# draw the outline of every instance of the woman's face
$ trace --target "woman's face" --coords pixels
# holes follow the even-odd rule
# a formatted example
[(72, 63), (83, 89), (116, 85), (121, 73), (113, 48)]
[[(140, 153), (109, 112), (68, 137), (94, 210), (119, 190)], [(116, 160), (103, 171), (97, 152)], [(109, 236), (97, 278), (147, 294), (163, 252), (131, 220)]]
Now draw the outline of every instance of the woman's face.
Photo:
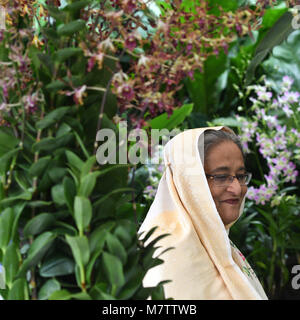
[[(227, 174), (235, 176), (237, 174), (244, 174), (246, 171), (242, 154), (238, 146), (233, 141), (225, 141), (211, 148), (205, 158), (205, 162), (204, 169), (206, 174)], [(231, 184), (226, 186), (216, 186), (213, 179), (208, 179), (209, 187), (217, 209), (222, 220), (225, 226), (229, 224), (238, 218), (241, 204), (244, 197), (247, 191), (247, 186), (241, 186), (235, 177)], [(230, 199), (237, 199), (237, 203), (233, 204), (225, 202)]]

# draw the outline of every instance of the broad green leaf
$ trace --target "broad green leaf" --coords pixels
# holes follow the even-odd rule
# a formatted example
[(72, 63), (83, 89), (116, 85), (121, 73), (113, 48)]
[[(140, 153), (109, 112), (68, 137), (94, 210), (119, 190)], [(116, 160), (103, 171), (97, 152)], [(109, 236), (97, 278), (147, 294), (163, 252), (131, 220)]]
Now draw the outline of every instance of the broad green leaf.
[(150, 121), (150, 127), (153, 129), (164, 129), (171, 130), (179, 126), (190, 113), (192, 112), (193, 108), (193, 104), (186, 104), (181, 107), (175, 110), (174, 111), (172, 115), (168, 118), (167, 112), (155, 118)]
[(0, 218), (0, 248), (3, 250), (5, 250), (8, 245), (11, 238), (13, 225), (14, 219), (14, 213), (12, 208), (7, 208), (1, 213)]
[(93, 299), (98, 300), (116, 300), (116, 298), (106, 292), (105, 284), (101, 283), (97, 283), (91, 288), (90, 293), (93, 298)]
[(102, 252), (105, 243), (106, 237), (109, 231), (104, 228), (102, 228), (102, 225), (93, 231), (90, 237), (90, 245), (91, 257), (89, 262), (87, 266), (86, 273), (87, 283), (91, 284), (90, 283), (91, 276), (94, 265), (96, 261), (96, 260)]
[(54, 167), (48, 169), (48, 172), (49, 176), (53, 183), (60, 183), (64, 177), (65, 177), (67, 173), (67, 169), (62, 167), (58, 167), (54, 166)]
[(59, 80), (55, 80), (51, 82), (46, 86), (46, 89), (49, 91), (58, 92), (56, 91), (60, 90), (64, 89), (67, 85), (63, 82)]
[(105, 252), (103, 252), (102, 257), (103, 268), (106, 276), (111, 285), (116, 286), (120, 286), (124, 285), (125, 281), (123, 270), (123, 266), (122, 263), (119, 258), (109, 253)]
[(83, 177), (80, 182), (79, 190), (78, 191), (78, 195), (86, 197), (89, 197), (93, 190), (95, 186), (97, 177), (100, 175), (100, 171), (96, 171), (98, 172), (90, 172)]
[(63, 185), (61, 184), (57, 184), (59, 185), (56, 185), (51, 188), (51, 192), (52, 198), (55, 203), (60, 206), (65, 204), (64, 189)]
[(28, 251), (28, 255), (26, 259), (24, 261), (18, 274), (20, 276), (24, 276), (27, 270), (31, 267), (35, 265), (40, 262), (44, 255), (47, 251), (51, 245), (56, 236), (54, 233), (50, 232), (45, 232), (37, 237), (33, 242)]
[(50, 15), (50, 16), (59, 21), (65, 21), (67, 18), (67, 14), (61, 10), (60, 11), (57, 7), (50, 5), (44, 5), (49, 13)]
[(92, 232), (89, 239), (91, 253), (93, 253), (98, 247), (102, 247), (104, 244), (105, 239), (107, 232), (109, 232), (115, 227), (116, 223), (113, 221), (109, 221), (105, 223), (103, 223), (94, 230)]
[(142, 285), (142, 281), (145, 275), (145, 271), (143, 270), (141, 266), (137, 266), (134, 271), (134, 273), (132, 277), (128, 280), (120, 292), (117, 297), (119, 301), (120, 300), (127, 300), (131, 298), (134, 294)]
[(69, 23), (60, 25), (58, 27), (57, 32), (59, 36), (68, 36), (72, 35), (77, 32), (81, 30), (85, 27), (86, 23), (85, 21), (79, 19)]
[(38, 161), (32, 164), (29, 170), (29, 175), (32, 177), (40, 177), (40, 175), (44, 173), (47, 167), (50, 162), (51, 158), (51, 156), (44, 156), (46, 157), (39, 158)]
[(80, 53), (82, 53), (82, 49), (81, 48), (77, 48), (73, 47), (75, 48), (65, 48), (57, 50), (56, 54), (57, 60), (58, 62), (62, 62), (71, 57)]
[(106, 242), (109, 252), (115, 256), (116, 256), (119, 258), (123, 265), (125, 265), (127, 260), (127, 254), (124, 247), (123, 246), (117, 237), (110, 233), (109, 232), (106, 236)]
[(27, 282), (25, 278), (20, 278), (16, 280), (15, 280), (13, 284), (11, 289), (8, 294), (8, 300), (28, 300), (29, 298)]
[(50, 260), (45, 261), (39, 270), (40, 275), (43, 277), (54, 277), (66, 275), (71, 274), (74, 272), (74, 262), (70, 259), (66, 257), (59, 257), (55, 256), (55, 257), (50, 259)]
[(55, 124), (63, 118), (65, 114), (66, 114), (71, 111), (71, 107), (65, 106), (67, 107), (60, 107), (52, 111), (43, 118), (45, 119), (39, 120), (36, 124), (36, 128), (41, 130), (47, 128), (52, 125)]
[(54, 64), (53, 64), (51, 56), (46, 54), (38, 53), (36, 55), (42, 64), (44, 66), (48, 76), (52, 77), (54, 72)]
[(16, 137), (5, 132), (0, 129), (0, 156), (2, 156), (13, 149), (14, 148), (18, 145), (19, 141)]
[(6, 284), (10, 289), (17, 273), (19, 268), (20, 256), (18, 248), (12, 241), (8, 246), (5, 252), (5, 254), (3, 260), (3, 265), (5, 269), (5, 272)]
[(13, 156), (14, 156), (22, 149), (20, 148), (16, 148), (16, 149), (9, 151), (2, 156), (0, 158), (0, 173), (2, 174), (6, 174), (9, 169), (10, 162)]
[(81, 178), (82, 178), (88, 174), (89, 173), (90, 173), (93, 167), (96, 162), (96, 156), (94, 155), (90, 157), (89, 157), (82, 166), (81, 173)]
[(76, 1), (70, 4), (69, 4), (65, 7), (64, 7), (63, 11), (76, 11), (81, 9), (89, 5), (93, 1), (89, 0), (83, 0), (79, 1)]
[(274, 25), (268, 32), (264, 38), (260, 42), (255, 52), (255, 54), (247, 70), (246, 79), (246, 85), (249, 85), (254, 75), (256, 67), (260, 64), (267, 55), (275, 46), (279, 45), (282, 41), (286, 39), (290, 33), (294, 31), (292, 24), (292, 21), (294, 18), (291, 12), (285, 12), (277, 21)]
[(82, 236), (72, 237), (66, 235), (66, 239), (68, 244), (70, 245), (73, 255), (78, 266), (84, 266), (88, 263), (90, 256), (90, 252), (88, 240), (86, 236)]
[(61, 286), (59, 282), (55, 279), (48, 279), (50, 280), (46, 281), (40, 289), (38, 295), (38, 299), (41, 300), (46, 300), (55, 292), (60, 290), (61, 288)]
[(124, 226), (120, 225), (115, 229), (114, 234), (115, 235), (116, 235), (124, 246), (126, 248), (128, 248), (132, 242), (133, 240), (133, 238), (131, 236), (129, 231)]
[(81, 171), (83, 167), (84, 163), (76, 154), (71, 151), (67, 150), (66, 153), (67, 159), (70, 164), (74, 167), (81, 172)]
[(25, 170), (19, 171), (14, 171), (13, 175), (16, 181), (22, 190), (27, 191), (31, 188), (32, 188), (31, 181), (28, 176), (27, 172)]
[(66, 176), (63, 181), (63, 186), (65, 201), (71, 213), (73, 214), (74, 199), (76, 195), (76, 187), (72, 178)]
[(68, 291), (64, 289), (63, 290), (59, 290), (52, 293), (48, 298), (48, 300), (70, 300), (72, 296), (72, 294)]
[(75, 197), (74, 206), (74, 216), (78, 230), (79, 230), (80, 234), (83, 234), (84, 229), (89, 225), (92, 217), (92, 206), (90, 201), (88, 198), (81, 196), (77, 196)]
[(118, 188), (120, 189), (116, 189), (103, 196), (94, 203), (93, 206), (96, 207), (104, 202), (108, 199), (114, 194), (129, 192), (135, 191), (135, 189), (133, 188)]
[(29, 220), (27, 223), (24, 228), (24, 235), (27, 237), (31, 235), (35, 235), (40, 233), (44, 231), (54, 224), (56, 218), (52, 215), (54, 214), (46, 213), (42, 213)]
[(73, 133), (68, 133), (64, 135), (57, 138), (50, 137), (42, 139), (40, 142), (37, 142), (33, 144), (32, 148), (34, 152), (39, 151), (43, 151), (52, 152), (60, 148), (69, 144), (72, 140), (74, 136)]
[(19, 202), (13, 207), (14, 213), (14, 221), (12, 226), (12, 230), (11, 237), (12, 241), (16, 242), (17, 243), (19, 241), (18, 228), (19, 219), (27, 203), (28, 202), (22, 201), (24, 202)]
[(18, 192), (18, 194), (11, 196), (0, 201), (0, 204), (3, 205), (7, 206), (11, 204), (13, 202), (17, 200), (31, 200), (32, 196), (32, 192), (28, 191), (23, 191), (25, 192)]

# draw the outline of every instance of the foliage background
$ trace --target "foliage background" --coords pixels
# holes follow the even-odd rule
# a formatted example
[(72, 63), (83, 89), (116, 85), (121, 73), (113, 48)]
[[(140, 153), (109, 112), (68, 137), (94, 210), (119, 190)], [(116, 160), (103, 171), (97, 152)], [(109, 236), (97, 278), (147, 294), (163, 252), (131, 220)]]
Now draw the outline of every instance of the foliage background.
[[(163, 284), (153, 288), (143, 288), (142, 279), (149, 268), (163, 262), (160, 258), (152, 259), (157, 239), (146, 246), (144, 241), (138, 240), (137, 231), (151, 204), (163, 169), (161, 165), (97, 164), (96, 153), (102, 141), (97, 141), (96, 134), (103, 127), (119, 133), (121, 120), (127, 120), (128, 130), (138, 127), (148, 131), (152, 128), (183, 129), (214, 125), (229, 125), (244, 139), (249, 171), (253, 173), (253, 190), (249, 194), (244, 214), (231, 230), (231, 238), (249, 260), (262, 282), (270, 299), (299, 299), (299, 293), (291, 287), (292, 267), (299, 263), (299, 151), (299, 69), (299, 31), (290, 27), (294, 16), (288, 9), (296, 5), (297, 1), (207, 1), (209, 8), (201, 1), (157, 1), (148, 8), (140, 1), (53, 1), (3, 1), (7, 8), (7, 29), (0, 34), (1, 87), (0, 168), (0, 232), (1, 294), (4, 299), (145, 299), (150, 296), (154, 299), (164, 299)], [(279, 146), (272, 158), (265, 157), (265, 148), (256, 133), (275, 144), (277, 126), (286, 127), (286, 134), (290, 139), (282, 142), (286, 161), (282, 168), (277, 166), (281, 156)], [(279, 106), (271, 98), (280, 96), (284, 75), (293, 80)], [(206, 36), (207, 43), (196, 40), (200, 28)], [(278, 119), (274, 126), (268, 126), (274, 119)], [(170, 36), (177, 40), (173, 43)]]

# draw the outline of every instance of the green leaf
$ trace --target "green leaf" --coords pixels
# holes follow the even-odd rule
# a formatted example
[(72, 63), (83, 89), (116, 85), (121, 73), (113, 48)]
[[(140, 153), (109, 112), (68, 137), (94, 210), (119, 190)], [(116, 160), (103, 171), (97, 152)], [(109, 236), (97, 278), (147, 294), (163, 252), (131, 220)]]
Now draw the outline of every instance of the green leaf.
[(12, 289), (9, 291), (8, 296), (8, 300), (28, 300), (29, 298), (28, 291), (27, 282), (25, 278), (20, 278), (16, 280), (15, 280), (12, 286)]
[(56, 54), (57, 60), (58, 62), (62, 62), (75, 55), (82, 53), (82, 49), (81, 48), (77, 48), (73, 47), (75, 48), (65, 48), (57, 50)]
[(86, 24), (87, 23), (83, 20), (78, 19), (69, 23), (61, 25), (58, 26), (57, 31), (58, 35), (61, 36), (70, 36), (77, 32), (78, 32), (84, 28)]
[(13, 149), (18, 145), (19, 141), (16, 137), (5, 132), (0, 129), (0, 156), (2, 156)]
[(18, 276), (24, 276), (26, 272), (30, 267), (34, 266), (38, 263), (40, 262), (40, 261), (51, 245), (56, 236), (54, 233), (50, 232), (45, 232), (37, 237), (33, 242), (28, 251), (28, 255), (26, 259), (24, 261), (18, 274)]
[(58, 92), (56, 91), (60, 90), (64, 89), (67, 85), (67, 84), (59, 80), (55, 80), (51, 82), (46, 86), (46, 89), (49, 91)]
[(17, 243), (19, 238), (18, 237), (18, 225), (19, 219), (26, 205), (26, 202), (19, 202), (13, 207), (14, 213), (14, 221), (12, 226), (11, 239)]
[(40, 275), (43, 277), (54, 277), (66, 275), (74, 273), (74, 262), (70, 259), (66, 257), (58, 257), (56, 256), (44, 262), (40, 269), (39, 270)]
[(124, 266), (127, 260), (127, 254), (124, 247), (123, 246), (117, 237), (110, 233), (109, 232), (106, 236), (106, 241), (109, 252), (115, 256), (117, 256), (123, 264)]
[(12, 209), (13, 208), (7, 208), (1, 213), (0, 220), (0, 248), (5, 251), (5, 250), (8, 245), (11, 238), (12, 233), (12, 229), (14, 220), (14, 213)]
[(63, 186), (65, 201), (71, 213), (73, 214), (74, 199), (76, 195), (76, 187), (72, 178), (66, 176), (63, 181)]
[(99, 171), (97, 172), (91, 172), (87, 174), (81, 179), (79, 188), (78, 195), (88, 197), (92, 192), (95, 186), (97, 177), (101, 174), (100, 173)]
[(112, 286), (120, 286), (124, 285), (125, 281), (123, 270), (123, 266), (122, 263), (119, 258), (109, 253), (105, 252), (103, 252), (102, 257), (103, 269), (108, 280)]
[(57, 124), (57, 122), (61, 121), (65, 114), (66, 115), (71, 109), (71, 107), (67, 106), (65, 107), (60, 107), (52, 111), (44, 117), (44, 119), (37, 121), (36, 126), (37, 129), (42, 130), (51, 126), (52, 125)]
[(114, 234), (115, 235), (116, 235), (124, 246), (126, 248), (128, 248), (132, 242), (133, 240), (133, 239), (130, 234), (128, 230), (124, 226), (120, 225), (115, 229)]
[(20, 256), (19, 251), (17, 245), (12, 242), (8, 246), (3, 259), (3, 264), (5, 271), (6, 285), (10, 288), (11, 288), (15, 277), (18, 271), (19, 267)]
[(71, 151), (67, 150), (66, 153), (67, 159), (69, 163), (70, 164), (74, 167), (81, 172), (81, 171), (83, 167), (84, 163), (76, 154)]
[(114, 194), (129, 192), (135, 191), (135, 189), (133, 188), (120, 188), (112, 191), (103, 196), (94, 203), (93, 206), (96, 207), (103, 203), (104, 202), (108, 199)]
[(76, 11), (81, 9), (92, 3), (92, 1), (90, 0), (82, 0), (80, 1), (76, 1), (72, 3), (67, 5), (63, 10), (66, 11)]
[(55, 218), (52, 214), (46, 213), (42, 213), (27, 222), (24, 228), (24, 235), (27, 237), (31, 235), (35, 235), (40, 233), (44, 231), (54, 224), (55, 220)]
[(42, 64), (44, 66), (48, 76), (52, 78), (54, 71), (54, 64), (53, 64), (51, 56), (46, 54), (38, 53), (36, 55)]
[(66, 235), (66, 240), (69, 245), (70, 245), (73, 255), (78, 266), (85, 266), (88, 262), (90, 257), (90, 253), (88, 240), (86, 236), (82, 236), (72, 237)]
[(53, 183), (60, 183), (62, 179), (66, 176), (67, 172), (67, 169), (62, 167), (58, 167), (54, 166), (55, 167), (49, 168), (48, 172), (49, 176)]
[(82, 167), (81, 172), (81, 178), (82, 178), (88, 174), (89, 173), (90, 173), (93, 167), (96, 162), (96, 156), (94, 155), (90, 157), (85, 161), (85, 162)]
[(29, 171), (28, 172), (31, 177), (40, 177), (45, 171), (47, 167), (50, 162), (51, 158), (51, 156), (47, 156), (45, 157), (39, 158), (37, 162), (33, 163), (29, 169)]
[(174, 111), (172, 115), (168, 118), (167, 112), (155, 118), (150, 121), (150, 127), (153, 129), (164, 129), (171, 130), (179, 126), (190, 113), (192, 112), (193, 108), (193, 104), (186, 104), (181, 107), (175, 110)]
[[(90, 281), (93, 268), (96, 261), (96, 260), (102, 252), (105, 243), (106, 237), (109, 231), (109, 225), (105, 224), (100, 226), (95, 230), (93, 231), (90, 237), (90, 251), (92, 255), (90, 260), (87, 266), (86, 273), (87, 281), (90, 285)], [(115, 224), (111, 224), (112, 227)], [(106, 229), (106, 226), (108, 226), (108, 229)]]
[(77, 196), (75, 197), (74, 206), (74, 216), (78, 230), (82, 236), (84, 230), (90, 223), (92, 216), (92, 206), (90, 201), (88, 198), (81, 196)]
[(34, 152), (41, 151), (53, 152), (54, 151), (69, 144), (72, 140), (74, 136), (73, 133), (68, 133), (64, 135), (56, 138), (50, 137), (42, 139), (40, 142), (37, 142), (33, 144), (32, 148)]
[(32, 196), (32, 192), (26, 191), (24, 192), (19, 192), (18, 194), (11, 196), (8, 198), (4, 199), (0, 201), (0, 204), (3, 205), (7, 206), (11, 204), (11, 202), (13, 202), (17, 200), (31, 200)]
[(145, 275), (145, 273), (141, 266), (137, 266), (133, 275), (130, 280), (126, 282), (126, 283), (120, 292), (117, 297), (119, 301), (120, 300), (127, 300), (131, 298), (135, 293), (142, 285), (142, 281)]
[(45, 5), (45, 6), (51, 17), (58, 21), (62, 21), (62, 22), (66, 20), (67, 18), (67, 14), (61, 10), (60, 11), (57, 7), (50, 5)]
[(256, 67), (260, 64), (267, 55), (275, 46), (279, 45), (282, 41), (286, 39), (290, 33), (294, 31), (292, 25), (292, 21), (294, 18), (291, 12), (285, 12), (277, 21), (274, 25), (268, 32), (259, 44), (255, 52), (254, 58), (252, 60), (247, 70), (246, 79), (246, 85), (250, 84), (255, 72)]
[(51, 193), (53, 201), (58, 205), (61, 206), (65, 204), (64, 188), (62, 184), (60, 184), (53, 186), (51, 189)]
[(17, 148), (15, 149), (7, 152), (7, 153), (0, 157), (0, 173), (2, 174), (6, 174), (9, 169), (10, 162), (12, 157), (16, 155), (21, 149), (22, 148)]
[(95, 300), (116, 300), (116, 298), (111, 295), (107, 293), (106, 292), (105, 284), (103, 283), (97, 283), (91, 288), (90, 293)]
[(61, 286), (59, 282), (55, 279), (49, 279), (51, 280), (46, 281), (40, 289), (38, 295), (38, 299), (41, 300), (46, 300), (55, 292), (60, 290), (61, 288)]
[(64, 289), (63, 290), (59, 290), (54, 292), (50, 295), (48, 299), (51, 300), (68, 300), (72, 298), (72, 294), (68, 291)]

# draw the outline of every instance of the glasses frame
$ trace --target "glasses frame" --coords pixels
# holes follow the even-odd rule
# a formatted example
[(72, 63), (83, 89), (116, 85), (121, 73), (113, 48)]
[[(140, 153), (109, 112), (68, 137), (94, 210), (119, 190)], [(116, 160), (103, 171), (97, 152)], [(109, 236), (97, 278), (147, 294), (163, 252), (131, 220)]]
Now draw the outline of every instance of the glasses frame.
[[(218, 176), (222, 176), (226, 175), (228, 176), (227, 178), (231, 177), (230, 178), (230, 180), (231, 180), (229, 184), (227, 183), (223, 185), (216, 185), (221, 187), (223, 186), (227, 186), (231, 185), (235, 177), (239, 183), (240, 183), (236, 175), (221, 174), (209, 175), (211, 174), (206, 174), (206, 178), (207, 177), (215, 182), (215, 177)], [(251, 180), (252, 176), (252, 174), (251, 172), (247, 172), (243, 174), (240, 175), (248, 175), (248, 176), (247, 180), (245, 184), (240, 184), (240, 186), (247, 186)]]

